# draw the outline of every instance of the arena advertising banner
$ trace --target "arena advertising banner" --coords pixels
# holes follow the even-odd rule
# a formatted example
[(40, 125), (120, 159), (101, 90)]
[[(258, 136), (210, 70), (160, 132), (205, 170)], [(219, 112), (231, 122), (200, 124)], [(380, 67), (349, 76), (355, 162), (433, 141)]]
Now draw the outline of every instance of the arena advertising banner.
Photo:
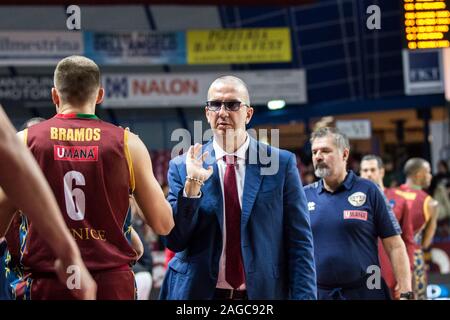
[(362, 119), (358, 120), (336, 120), (336, 127), (342, 132), (346, 134), (349, 139), (359, 140), (363, 140), (370, 139), (372, 134), (371, 124), (370, 120), (366, 119)]
[(424, 51), (421, 50), (411, 51), (404, 49), (402, 53), (403, 55), (403, 67), (404, 75), (405, 95), (412, 95), (437, 94), (444, 92), (444, 84), (443, 65), (442, 52), (438, 49), (432, 49)]
[[(106, 92), (102, 106), (107, 108), (150, 107), (192, 107), (205, 105), (207, 92), (212, 81), (223, 74), (215, 73), (180, 73), (178, 74), (102, 74), (102, 82)], [(300, 104), (307, 102), (306, 78), (305, 71), (301, 69), (290, 69), (288, 70), (271, 70), (251, 72), (232, 72), (228, 73), (240, 77), (247, 83), (252, 94), (251, 105), (266, 104), (269, 100), (282, 99), (287, 103)], [(19, 105), (27, 107), (45, 107), (52, 106), (51, 95), (51, 89), (53, 85), (53, 77), (49, 75), (31, 75), (27, 76), (0, 76), (0, 102), (6, 105)]]
[(186, 64), (185, 39), (185, 32), (128, 32), (118, 33), (96, 32), (84, 32), (84, 41), (85, 55), (102, 65), (135, 65), (149, 64), (153, 65), (166, 64)]
[(0, 32), (0, 65), (7, 65), (11, 66), (18, 65), (53, 65), (66, 56), (78, 54), (84, 54), (84, 46), (82, 33), (78, 32), (54, 32), (50, 31), (42, 32), (38, 32), (28, 31), (24, 32), (16, 31), (10, 31), (6, 32)]
[(81, 32), (47, 31), (24, 32), (16, 31), (0, 32), (0, 65), (16, 66), (21, 65), (54, 65), (62, 58), (71, 55), (83, 55), (92, 59), (101, 65), (153, 65), (220, 64), (261, 63), (288, 62), (292, 61), (291, 38), (289, 28), (245, 28), (241, 29), (193, 30), (175, 32), (147, 31), (125, 32), (97, 32), (85, 31)]
[(193, 30), (187, 31), (187, 58), (188, 64), (220, 64), (259, 63), (282, 62), (290, 62), (292, 59), (290, 28), (242, 28), (240, 29)]
[(53, 77), (49, 75), (40, 76), (36, 75), (31, 76), (0, 76), (0, 102), (6, 106), (11, 106), (19, 104), (25, 107), (29, 107), (52, 106), (51, 95), (51, 89), (53, 85)]
[[(109, 74), (103, 76), (103, 83), (106, 93), (102, 106), (112, 108), (137, 107), (160, 107), (164, 106), (181, 107), (192, 107), (204, 105), (206, 101), (207, 91), (213, 80), (224, 74), (214, 73), (182, 73), (178, 74)], [(301, 104), (307, 102), (305, 71), (300, 69), (292, 69), (288, 70), (271, 70), (251, 72), (228, 72), (241, 78), (247, 83), (252, 94), (251, 105), (266, 104), (269, 100), (282, 99), (289, 103)]]

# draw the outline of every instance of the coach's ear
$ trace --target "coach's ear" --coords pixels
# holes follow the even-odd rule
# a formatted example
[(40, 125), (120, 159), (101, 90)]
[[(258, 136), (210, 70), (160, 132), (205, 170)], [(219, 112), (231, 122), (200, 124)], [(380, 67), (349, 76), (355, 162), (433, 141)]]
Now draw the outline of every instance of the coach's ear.
[(60, 98), (56, 88), (54, 87), (53, 86), (51, 90), (52, 100), (55, 105), (57, 110), (58, 110), (60, 103)]
[(96, 104), (98, 104), (102, 103), (104, 98), (104, 94), (105, 92), (103, 87), (100, 87), (96, 100)]
[(343, 159), (344, 161), (348, 161), (349, 154), (350, 150), (348, 148), (344, 148), (344, 150), (342, 154), (343, 154)]

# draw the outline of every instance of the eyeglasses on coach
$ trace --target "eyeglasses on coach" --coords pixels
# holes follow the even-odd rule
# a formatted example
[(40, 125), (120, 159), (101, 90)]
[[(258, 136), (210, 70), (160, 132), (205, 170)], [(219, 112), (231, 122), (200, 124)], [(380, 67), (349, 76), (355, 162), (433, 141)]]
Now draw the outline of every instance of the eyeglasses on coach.
[(247, 105), (239, 101), (224, 101), (212, 100), (206, 102), (206, 106), (209, 111), (214, 111), (216, 112), (220, 110), (222, 105), (224, 105), (225, 109), (228, 111), (237, 111), (240, 109), (241, 105)]

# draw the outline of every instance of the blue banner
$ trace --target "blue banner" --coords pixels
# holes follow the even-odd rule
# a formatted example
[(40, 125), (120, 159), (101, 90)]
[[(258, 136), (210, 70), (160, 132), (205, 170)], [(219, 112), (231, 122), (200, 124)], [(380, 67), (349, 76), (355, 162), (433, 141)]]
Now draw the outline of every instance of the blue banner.
[(119, 33), (97, 32), (84, 32), (84, 51), (86, 56), (94, 60), (99, 64), (117, 65), (135, 65), (150, 64), (155, 65), (168, 64), (172, 65), (177, 64), (186, 64), (186, 41), (184, 32), (123, 32)]

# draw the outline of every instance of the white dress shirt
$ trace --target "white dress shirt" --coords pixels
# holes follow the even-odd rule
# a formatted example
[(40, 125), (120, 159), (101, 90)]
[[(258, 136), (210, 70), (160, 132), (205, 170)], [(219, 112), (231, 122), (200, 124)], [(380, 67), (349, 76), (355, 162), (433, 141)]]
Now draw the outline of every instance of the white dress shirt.
[[(247, 134), (245, 142), (235, 153), (226, 153), (218, 144), (215, 139), (213, 142), (213, 147), (217, 164), (221, 187), (222, 194), (222, 198), (224, 201), (224, 177), (226, 170), (226, 162), (222, 159), (226, 155), (237, 156), (235, 169), (236, 171), (236, 179), (239, 202), (242, 211), (243, 192), (245, 177), (246, 159), (246, 155), (250, 140)], [(225, 206), (223, 202), (223, 242), (222, 253), (220, 258), (218, 279), (216, 287), (223, 289), (234, 289), (225, 279), (226, 243), (226, 221)], [(245, 282), (237, 290), (246, 290)], [(193, 196), (190, 198), (197, 198), (201, 197), (201, 193), (197, 196)], [(183, 196), (188, 197), (184, 189)], [(240, 229), (240, 225), (235, 227)]]

